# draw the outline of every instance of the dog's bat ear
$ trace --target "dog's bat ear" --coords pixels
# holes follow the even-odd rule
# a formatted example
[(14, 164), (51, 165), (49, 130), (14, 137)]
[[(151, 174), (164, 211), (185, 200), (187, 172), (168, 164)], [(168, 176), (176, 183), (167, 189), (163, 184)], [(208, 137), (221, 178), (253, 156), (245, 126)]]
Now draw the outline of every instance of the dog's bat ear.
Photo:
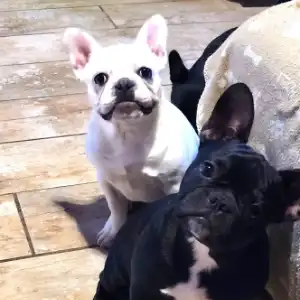
[(159, 70), (163, 69), (167, 62), (167, 52), (166, 48), (167, 46), (167, 42), (168, 30), (166, 21), (161, 15), (157, 14), (158, 15), (154, 15), (146, 21), (140, 30), (136, 38), (136, 43), (146, 44), (155, 56), (157, 60), (157, 65)]
[(253, 122), (254, 116), (254, 103), (252, 93), (246, 84), (240, 83), (236, 83), (231, 86), (222, 94), (215, 107), (208, 121), (204, 125), (200, 133), (200, 138), (206, 140), (229, 139), (236, 138), (247, 143)]
[(285, 198), (287, 202), (287, 209), (285, 215), (287, 219), (292, 220), (299, 220), (300, 218), (300, 169), (296, 169), (294, 170), (285, 170), (279, 171), (279, 173), (283, 181), (285, 193)]
[(69, 28), (65, 30), (63, 38), (63, 44), (67, 47), (69, 54), (71, 63), (74, 70), (75, 75), (81, 80), (81, 74), (90, 59), (92, 51), (96, 48), (100, 46), (92, 36), (78, 28)]
[(186, 82), (188, 78), (188, 69), (186, 68), (180, 55), (176, 50), (172, 50), (169, 54), (168, 61), (169, 59), (169, 67), (170, 75), (170, 79), (173, 84), (175, 83), (179, 83), (182, 84)]

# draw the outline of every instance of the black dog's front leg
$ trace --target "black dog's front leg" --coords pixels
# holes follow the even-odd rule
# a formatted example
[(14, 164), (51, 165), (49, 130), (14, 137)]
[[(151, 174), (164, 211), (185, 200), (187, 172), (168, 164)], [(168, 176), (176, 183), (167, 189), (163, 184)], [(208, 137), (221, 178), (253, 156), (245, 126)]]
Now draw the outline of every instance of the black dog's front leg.
[[(163, 219), (156, 222), (156, 227), (152, 226), (148, 226), (144, 231), (143, 234), (137, 242), (132, 258), (131, 265), (130, 288), (130, 300), (170, 300), (174, 298), (167, 295), (160, 290), (164, 289), (167, 286), (172, 286), (174, 281), (174, 270), (167, 261), (171, 256), (171, 249), (174, 241), (169, 236), (166, 245), (162, 242), (161, 236), (165, 236), (166, 232), (166, 225), (169, 219), (165, 214)], [(160, 224), (161, 221), (166, 221), (164, 224)]]
[(122, 288), (117, 289), (113, 291), (108, 291), (102, 284), (100, 280), (97, 287), (97, 290), (93, 300), (129, 300), (129, 288), (124, 287)]
[(267, 290), (264, 290), (261, 294), (254, 299), (252, 300), (273, 300), (273, 298)]
[(129, 300), (129, 287), (126, 272), (124, 273), (123, 269), (120, 265), (119, 261), (113, 256), (108, 255), (103, 271), (100, 274), (98, 283), (95, 295), (93, 300)]
[(150, 288), (151, 285), (149, 284), (148, 286), (144, 286), (140, 285), (137, 286), (133, 285), (130, 290), (130, 300), (169, 300), (174, 299), (158, 290), (154, 290)]
[[(134, 259), (131, 266), (130, 295), (130, 300), (168, 300), (173, 298), (168, 296), (161, 292), (161, 285), (165, 283), (164, 266), (161, 262), (155, 251), (151, 251), (151, 247), (149, 251), (138, 251), (135, 254)], [(152, 246), (146, 244), (141, 248), (148, 249)], [(155, 243), (151, 244), (155, 246)]]

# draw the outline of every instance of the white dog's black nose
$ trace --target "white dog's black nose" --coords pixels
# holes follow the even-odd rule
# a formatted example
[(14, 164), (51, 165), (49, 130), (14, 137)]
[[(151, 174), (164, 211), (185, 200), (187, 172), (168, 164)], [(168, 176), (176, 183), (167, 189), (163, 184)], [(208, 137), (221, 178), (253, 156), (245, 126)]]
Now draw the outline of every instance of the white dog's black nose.
[(129, 102), (134, 101), (134, 91), (136, 86), (135, 82), (131, 80), (128, 78), (122, 78), (118, 80), (114, 86), (114, 93), (116, 97), (116, 102)]
[(119, 93), (125, 93), (129, 91), (129, 90), (133, 90), (135, 86), (136, 85), (134, 81), (133, 81), (128, 78), (122, 78), (118, 80), (115, 85), (115, 90)]

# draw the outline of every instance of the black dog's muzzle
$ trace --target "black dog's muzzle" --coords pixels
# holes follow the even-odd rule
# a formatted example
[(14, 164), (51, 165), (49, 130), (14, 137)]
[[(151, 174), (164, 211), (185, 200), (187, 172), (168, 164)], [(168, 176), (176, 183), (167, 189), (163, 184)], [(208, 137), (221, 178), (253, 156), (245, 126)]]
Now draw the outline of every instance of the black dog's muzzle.
[(209, 211), (207, 210), (204, 210), (196, 212), (190, 211), (181, 211), (177, 212), (177, 217), (183, 225), (186, 231), (190, 234), (200, 242), (204, 242), (209, 235), (211, 230), (210, 228), (209, 217), (208, 219)]

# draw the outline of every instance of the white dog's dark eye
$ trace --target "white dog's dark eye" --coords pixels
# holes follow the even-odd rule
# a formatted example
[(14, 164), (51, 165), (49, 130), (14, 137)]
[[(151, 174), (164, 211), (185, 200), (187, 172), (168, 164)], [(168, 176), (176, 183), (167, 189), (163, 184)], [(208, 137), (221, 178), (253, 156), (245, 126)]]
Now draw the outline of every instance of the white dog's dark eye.
[(200, 167), (200, 171), (202, 175), (203, 176), (207, 178), (213, 178), (215, 176), (216, 172), (216, 168), (215, 164), (209, 161), (205, 161)]
[(105, 73), (101, 73), (97, 74), (94, 78), (95, 85), (96, 84), (100, 86), (102, 86), (106, 84), (108, 80), (108, 75)]
[(138, 75), (144, 79), (147, 80), (151, 80), (152, 78), (152, 70), (146, 67), (141, 67), (138, 71)]

